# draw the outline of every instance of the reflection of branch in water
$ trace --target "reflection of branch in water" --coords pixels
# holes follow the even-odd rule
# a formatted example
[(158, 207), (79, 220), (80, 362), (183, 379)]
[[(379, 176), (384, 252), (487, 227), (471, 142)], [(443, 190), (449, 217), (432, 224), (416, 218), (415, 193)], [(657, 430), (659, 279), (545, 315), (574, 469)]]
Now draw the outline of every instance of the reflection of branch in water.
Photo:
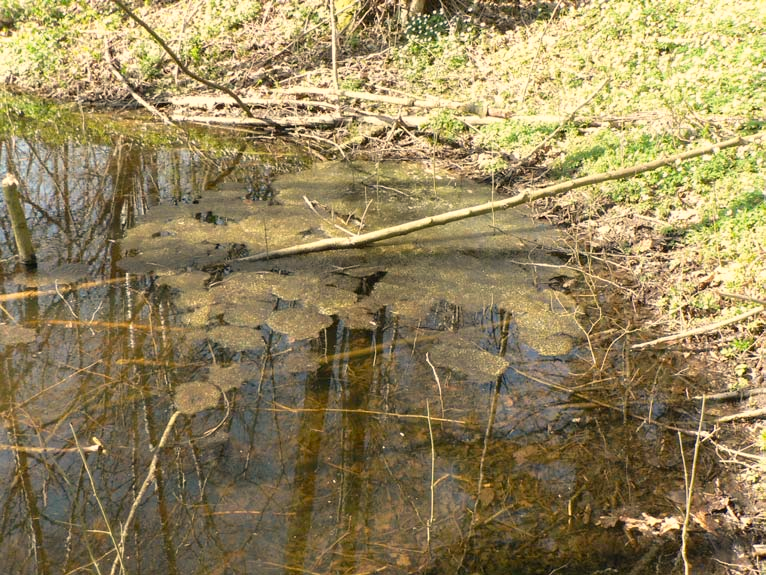
[(161, 438), (155, 449), (155, 453), (150, 464), (146, 477), (129, 511), (128, 515), (123, 524), (120, 534), (120, 538), (118, 547), (119, 553), (112, 566), (111, 575), (115, 575), (120, 561), (120, 553), (124, 553), (125, 543), (130, 529), (141, 501), (151, 485), (154, 481), (160, 455), (168, 441), (176, 421), (181, 412), (174, 411), (167, 423), (165, 429)]
[[(420, 414), (404, 414), (363, 409), (355, 409), (351, 410), (338, 408), (327, 408), (320, 411), (343, 413), (361, 414), (375, 416), (389, 417), (403, 419), (414, 419), (427, 420), (428, 416)], [(295, 408), (274, 402), (275, 408), (265, 408), (263, 409), (274, 411), (283, 411), (293, 413), (298, 413), (318, 411), (318, 409), (306, 408)], [(435, 417), (431, 416), (430, 420), (434, 422), (451, 423), (465, 426), (467, 421)]]
[(12, 301), (29, 298), (51, 295), (59, 295), (59, 293), (68, 293), (74, 291), (119, 283), (125, 281), (122, 276), (117, 278), (108, 278), (106, 279), (61, 286), (56, 289), (40, 290), (35, 289), (5, 294), (0, 294), (0, 302)]
[[(493, 390), (488, 421), (485, 431), (477, 481), (477, 489), (470, 524), (463, 545), (462, 554), (456, 569), (460, 569), (463, 565), (468, 552), (468, 548), (475, 534), (476, 527), (480, 524), (479, 508), (484, 480), (484, 473), (486, 458), (497, 411), (497, 406), (504, 375), (500, 375), (497, 379)], [(501, 345), (497, 355), (502, 358), (506, 354), (510, 331), (511, 313), (507, 312), (501, 320)]]
[[(16, 479), (20, 484), (26, 506), (27, 516), (29, 520), (34, 555), (37, 565), (37, 574), (46, 575), (50, 572), (40, 519), (42, 515), (38, 503), (37, 496), (33, 488), (27, 456), (27, 452), (19, 444), (18, 424), (16, 418), (15, 410), (11, 409), (7, 417), (6, 431), (16, 449), (14, 449), (16, 468)], [(14, 381), (14, 378), (10, 378), (5, 381)]]
[(329, 399), (329, 383), (327, 378), (318, 375), (306, 379), (304, 397), (305, 404), (318, 406), (313, 409), (303, 410), (296, 440), (297, 452), (294, 468), (292, 495), (289, 510), (295, 512), (295, 516), (291, 517), (287, 527), (287, 541), (284, 549), (285, 573), (296, 571), (303, 571), (310, 532), (312, 528), (314, 504), (317, 493), (316, 487), (319, 464), (319, 457), (325, 430), (327, 407)]
[(86, 458), (85, 454), (89, 446), (81, 447), (73, 426), (70, 423), (70, 429), (76, 445), (75, 450), (79, 452), (84, 468), (90, 482), (94, 497), (106, 526), (107, 531), (117, 554), (117, 559), (124, 572), (125, 568), (123, 560), (123, 551), (117, 543), (114, 530), (112, 528), (107, 514), (97, 491), (95, 482)]

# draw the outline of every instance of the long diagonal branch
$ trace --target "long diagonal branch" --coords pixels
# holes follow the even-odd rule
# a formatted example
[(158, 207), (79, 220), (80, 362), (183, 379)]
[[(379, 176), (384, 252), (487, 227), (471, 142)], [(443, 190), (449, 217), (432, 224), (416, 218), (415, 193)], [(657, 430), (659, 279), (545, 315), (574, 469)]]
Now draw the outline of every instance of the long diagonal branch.
[(724, 149), (754, 144), (762, 144), (766, 139), (766, 132), (760, 132), (752, 136), (733, 138), (725, 141), (700, 147), (695, 149), (614, 171), (587, 176), (532, 190), (524, 190), (512, 197), (435, 215), (360, 235), (344, 238), (329, 238), (313, 242), (260, 253), (241, 258), (237, 261), (248, 261), (265, 260), (324, 251), (359, 248), (384, 240), (402, 236), (421, 230), (465, 219), (511, 208), (540, 199), (561, 195), (572, 190), (609, 181), (628, 179), (639, 174), (652, 171), (665, 166), (674, 165), (690, 159), (717, 152)]
[(195, 73), (186, 66), (162, 38), (145, 22), (138, 16), (124, 3), (120, 0), (110, 0), (115, 4), (150, 35), (161, 47), (175, 63), (186, 75), (212, 89), (224, 92), (233, 99), (248, 117), (252, 118), (253, 116), (249, 109), (236, 94), (231, 89), (227, 87), (209, 80)]

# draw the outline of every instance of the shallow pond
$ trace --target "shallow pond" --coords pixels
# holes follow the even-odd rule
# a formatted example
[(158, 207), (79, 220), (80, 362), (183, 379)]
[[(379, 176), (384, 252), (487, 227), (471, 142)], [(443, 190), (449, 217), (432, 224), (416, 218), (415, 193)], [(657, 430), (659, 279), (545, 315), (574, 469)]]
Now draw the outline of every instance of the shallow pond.
[[(15, 264), (11, 227), (3, 214), (0, 336), (2, 433), (0, 457), (0, 549), (4, 573), (388, 573), (636, 573), (675, 564), (685, 480), (678, 438), (650, 422), (676, 416), (658, 389), (676, 368), (660, 362), (634, 382), (616, 374), (609, 386), (586, 375), (593, 351), (586, 343), (588, 296), (560, 289), (574, 273), (564, 268), (556, 232), (533, 221), (524, 210), (491, 214), (359, 249), (254, 261), (247, 256), (332, 236), (351, 235), (490, 200), (493, 190), (434, 171), (427, 163), (310, 163), (300, 152), (279, 144), (249, 145), (230, 151), (145, 146), (122, 139), (102, 145), (9, 138), (2, 145), (2, 168), (18, 174), (39, 266), (27, 271)], [(717, 544), (698, 528), (690, 555), (704, 562)], [(595, 403), (573, 393), (573, 387), (605, 399)], [(625, 415), (629, 410), (649, 417), (649, 424)], [(701, 464), (709, 481), (715, 468)], [(694, 442), (683, 439), (687, 457)]]

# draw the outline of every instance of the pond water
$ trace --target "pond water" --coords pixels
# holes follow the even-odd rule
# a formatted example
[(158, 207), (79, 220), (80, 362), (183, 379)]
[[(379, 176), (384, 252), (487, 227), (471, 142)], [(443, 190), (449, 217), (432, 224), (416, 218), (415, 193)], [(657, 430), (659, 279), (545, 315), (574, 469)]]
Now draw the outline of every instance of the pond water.
[[(300, 151), (275, 142), (220, 149), (144, 145), (121, 136), (102, 144), (7, 137), (2, 144), (1, 168), (18, 176), (39, 265), (35, 271), (19, 267), (5, 210), (1, 219), (0, 398), (3, 420), (0, 454), (0, 558), (3, 573), (550, 573), (640, 573), (676, 563), (685, 480), (677, 434), (625, 415), (629, 411), (673, 423), (679, 416), (660, 389), (678, 367), (658, 360), (635, 378), (618, 373), (599, 379), (589, 370), (594, 354), (586, 339), (590, 294), (568, 293), (560, 284), (577, 275), (564, 267), (556, 232), (533, 221), (524, 210), (491, 214), (359, 249), (254, 261), (247, 256), (332, 236), (345, 236), (489, 201), (493, 190), (434, 171), (427, 162), (312, 162)], [(703, 564), (719, 544), (705, 529), (696, 529), (690, 554)], [(716, 468), (703, 457), (703, 486), (711, 482)], [(693, 441), (684, 437), (685, 456), (690, 457)]]

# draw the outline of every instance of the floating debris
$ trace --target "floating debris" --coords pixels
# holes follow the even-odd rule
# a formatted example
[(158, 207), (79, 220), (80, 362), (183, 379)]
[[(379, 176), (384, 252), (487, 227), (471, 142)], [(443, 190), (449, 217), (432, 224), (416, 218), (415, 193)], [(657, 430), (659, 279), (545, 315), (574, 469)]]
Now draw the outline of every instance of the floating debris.
[(225, 325), (213, 327), (208, 333), (209, 339), (233, 351), (258, 351), (264, 349), (265, 345), (260, 331), (254, 328)]
[(504, 359), (479, 348), (475, 342), (465, 340), (453, 334), (445, 334), (441, 341), (433, 346), (429, 352), (429, 356), (435, 365), (462, 373), (469, 379), (483, 382), (495, 379), (504, 373), (509, 366), (508, 362)]
[(0, 327), (0, 344), (8, 346), (31, 343), (36, 340), (36, 334), (35, 330), (16, 325), (1, 324)]
[(331, 326), (333, 322), (333, 318), (310, 309), (296, 308), (290, 308), (273, 312), (266, 322), (270, 328), (289, 337), (294, 340), (300, 340), (318, 337), (321, 331)]
[(208, 409), (217, 408), (221, 395), (221, 391), (215, 386), (206, 382), (191, 382), (180, 385), (176, 390), (174, 398), (174, 403), (178, 412), (188, 415), (192, 415)]

